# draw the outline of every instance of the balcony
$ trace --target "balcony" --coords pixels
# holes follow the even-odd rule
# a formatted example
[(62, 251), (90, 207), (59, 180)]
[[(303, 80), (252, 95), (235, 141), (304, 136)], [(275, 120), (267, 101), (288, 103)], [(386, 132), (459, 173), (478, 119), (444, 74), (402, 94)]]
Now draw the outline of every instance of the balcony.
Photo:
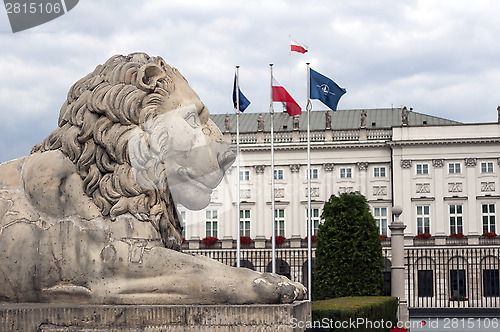
[[(341, 141), (345, 142), (366, 141), (386, 141), (392, 139), (392, 128), (381, 128), (379, 129), (346, 129), (324, 130), (316, 130), (310, 131), (311, 142), (337, 142)], [(274, 132), (274, 143), (303, 143), (307, 142), (307, 131), (278, 131)], [(246, 132), (244, 133), (240, 133), (240, 144), (269, 144), (271, 141), (271, 136), (270, 132)], [(226, 140), (231, 142), (231, 144), (236, 144), (236, 134), (226, 132), (224, 135), (226, 136)]]

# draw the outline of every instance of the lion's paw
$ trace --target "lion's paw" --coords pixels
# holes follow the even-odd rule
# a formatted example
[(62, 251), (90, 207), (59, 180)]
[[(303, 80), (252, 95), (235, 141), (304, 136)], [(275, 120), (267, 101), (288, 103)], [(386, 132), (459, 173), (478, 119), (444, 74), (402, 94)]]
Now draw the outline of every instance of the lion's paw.
[(270, 273), (264, 273), (253, 281), (256, 292), (263, 296), (263, 302), (270, 303), (268, 302), (291, 303), (296, 300), (302, 300), (307, 292), (306, 288), (301, 283), (294, 282), (283, 276)]

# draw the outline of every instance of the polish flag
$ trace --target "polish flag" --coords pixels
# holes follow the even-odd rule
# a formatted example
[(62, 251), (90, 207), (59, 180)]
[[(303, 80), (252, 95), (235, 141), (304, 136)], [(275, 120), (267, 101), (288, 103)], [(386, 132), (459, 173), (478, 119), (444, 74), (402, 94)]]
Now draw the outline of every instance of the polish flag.
[(287, 111), (290, 116), (301, 115), (301, 108), (280, 83), (273, 77), (272, 92), (272, 96), (273, 102), (281, 102)]
[(298, 52), (303, 54), (309, 51), (307, 46), (297, 42), (291, 39), (290, 38), (291, 50), (292, 51)]

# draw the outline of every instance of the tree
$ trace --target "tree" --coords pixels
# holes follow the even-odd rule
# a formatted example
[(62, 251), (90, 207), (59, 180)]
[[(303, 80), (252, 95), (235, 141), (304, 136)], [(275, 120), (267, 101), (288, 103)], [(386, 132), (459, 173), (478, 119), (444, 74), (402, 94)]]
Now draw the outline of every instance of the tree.
[(350, 296), (372, 296), (381, 295), (383, 290), (383, 275), (382, 264), (383, 260), (379, 232), (365, 197), (359, 193), (345, 193), (338, 196), (334, 195), (325, 203), (322, 215), (324, 223), (319, 226), (317, 239), (316, 262), (313, 295), (314, 300)]

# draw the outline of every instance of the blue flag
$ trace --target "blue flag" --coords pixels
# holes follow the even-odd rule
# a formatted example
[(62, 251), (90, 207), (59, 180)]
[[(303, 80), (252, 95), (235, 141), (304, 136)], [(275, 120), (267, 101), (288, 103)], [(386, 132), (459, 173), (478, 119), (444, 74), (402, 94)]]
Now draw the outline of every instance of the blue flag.
[[(238, 89), (239, 91), (239, 109), (241, 112), (245, 111), (248, 106), (250, 105), (250, 101), (244, 96), (240, 89)], [(236, 87), (236, 74), (234, 80), (233, 92), (232, 96), (234, 108), (237, 109)]]
[(342, 95), (346, 93), (346, 91), (344, 88), (340, 88), (336, 83), (327, 77), (317, 72), (310, 68), (310, 99), (318, 99), (335, 112), (337, 109), (337, 105)]

